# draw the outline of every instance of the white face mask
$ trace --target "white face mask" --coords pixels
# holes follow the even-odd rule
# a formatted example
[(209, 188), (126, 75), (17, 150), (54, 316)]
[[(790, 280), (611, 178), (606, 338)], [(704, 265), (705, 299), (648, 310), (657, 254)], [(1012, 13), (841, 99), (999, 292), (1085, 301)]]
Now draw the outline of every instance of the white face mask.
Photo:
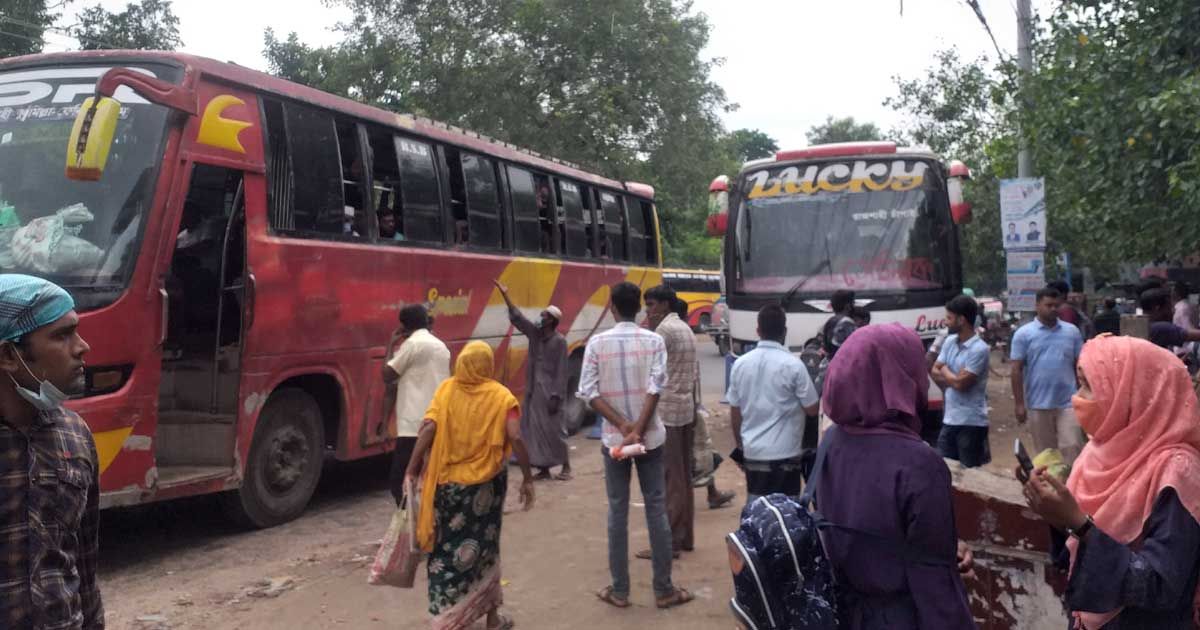
[[(58, 409), (69, 397), (47, 380), (39, 379), (40, 385), (40, 391), (36, 393), (20, 385), (11, 374), (9, 376), (15, 386), (17, 393), (39, 411), (52, 411)], [(26, 364), (18, 349), (16, 354), (28, 373), (34, 378), (38, 378)]]

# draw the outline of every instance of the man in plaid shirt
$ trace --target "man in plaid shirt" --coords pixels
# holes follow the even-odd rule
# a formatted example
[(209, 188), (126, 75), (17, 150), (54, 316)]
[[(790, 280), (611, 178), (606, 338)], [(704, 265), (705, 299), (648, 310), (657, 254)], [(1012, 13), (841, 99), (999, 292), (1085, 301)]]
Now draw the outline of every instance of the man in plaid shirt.
[[(657, 411), (665, 426), (664, 461), (667, 512), (672, 532), (674, 554), (694, 550), (694, 491), (692, 485), (692, 453), (694, 437), (696, 406), (694, 395), (697, 377), (695, 343), (695, 337), (689, 325), (675, 314), (674, 308), (677, 298), (674, 290), (664, 285), (650, 288), (645, 295), (646, 310), (653, 329), (663, 338), (667, 356), (667, 383), (661, 394)], [(650, 559), (651, 553), (647, 550), (638, 554), (639, 558)]]
[(84, 392), (84, 356), (90, 348), (77, 332), (78, 319), (72, 298), (60, 287), (35, 277), (0, 273), (0, 398), (0, 628), (30, 630), (103, 630), (104, 614), (96, 578), (98, 544), (99, 477), (98, 459), (92, 435), (80, 417), (60, 406), (69, 394)]
[[(661, 393), (667, 384), (667, 358), (662, 336), (638, 326), (634, 321), (641, 308), (641, 290), (635, 285), (624, 281), (611, 288), (612, 311), (618, 322), (614, 328), (591, 338), (586, 347), (577, 396), (603, 417), (602, 446), (608, 502), (608, 531), (609, 563), (613, 583), (597, 594), (602, 601), (619, 608), (629, 608), (630, 580), (628, 562), (628, 516), (632, 467), (636, 465), (643, 498), (652, 554), (653, 584), (658, 608), (668, 608), (692, 602), (693, 594), (672, 584), (672, 537), (666, 509), (663, 444), (665, 439), (665, 430), (656, 410)], [(623, 456), (620, 449), (637, 444), (644, 446), (645, 454), (631, 457)]]

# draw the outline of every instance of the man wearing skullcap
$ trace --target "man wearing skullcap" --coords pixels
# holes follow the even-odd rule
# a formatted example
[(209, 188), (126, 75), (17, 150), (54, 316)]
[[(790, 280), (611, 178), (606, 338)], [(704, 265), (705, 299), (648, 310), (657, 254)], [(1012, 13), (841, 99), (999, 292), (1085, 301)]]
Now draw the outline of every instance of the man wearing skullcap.
[(527, 376), (524, 400), (522, 404), (521, 432), (529, 452), (531, 466), (541, 469), (534, 479), (547, 480), (551, 478), (551, 467), (563, 466), (556, 480), (565, 481), (572, 478), (567, 445), (563, 433), (562, 404), (567, 392), (567, 346), (565, 338), (556, 331), (562, 317), (562, 311), (552, 304), (541, 312), (538, 323), (531, 322), (513, 304), (504, 285), (495, 280), (496, 286), (508, 306), (511, 323), (528, 338)]
[(104, 614), (96, 576), (98, 545), (99, 478), (98, 457), (91, 432), (79, 416), (61, 406), (68, 396), (85, 391), (84, 356), (90, 348), (78, 333), (74, 301), (62, 288), (36, 277), (0, 273), (0, 628), (43, 630), (96, 630), (104, 628)]

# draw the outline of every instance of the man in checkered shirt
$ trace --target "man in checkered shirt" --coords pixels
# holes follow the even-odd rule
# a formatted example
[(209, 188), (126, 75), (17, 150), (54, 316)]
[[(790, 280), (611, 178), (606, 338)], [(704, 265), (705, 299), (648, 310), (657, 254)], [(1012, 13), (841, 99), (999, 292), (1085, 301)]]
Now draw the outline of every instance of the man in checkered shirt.
[(84, 392), (84, 356), (90, 348), (77, 332), (78, 319), (72, 298), (60, 287), (35, 277), (0, 273), (0, 541), (0, 628), (30, 630), (103, 630), (104, 614), (96, 578), (98, 546), (99, 477), (97, 453), (92, 435), (80, 417), (60, 406), (68, 395)]
[[(618, 323), (615, 327), (591, 338), (586, 347), (577, 395), (603, 418), (602, 436), (605, 478), (609, 505), (608, 516), (609, 561), (612, 584), (596, 594), (602, 601), (619, 608), (630, 607), (630, 575), (628, 563), (628, 520), (632, 467), (636, 467), (645, 507), (645, 515), (652, 553), (653, 587), (658, 608), (669, 608), (688, 603), (694, 599), (693, 594), (672, 584), (672, 536), (667, 514), (664, 463), (665, 428), (656, 408), (668, 380), (666, 347), (662, 336), (638, 326), (635, 321), (641, 307), (641, 290), (631, 283), (623, 282), (611, 287), (612, 312)], [(621, 448), (638, 444), (644, 446), (644, 455), (628, 457), (621, 454)]]

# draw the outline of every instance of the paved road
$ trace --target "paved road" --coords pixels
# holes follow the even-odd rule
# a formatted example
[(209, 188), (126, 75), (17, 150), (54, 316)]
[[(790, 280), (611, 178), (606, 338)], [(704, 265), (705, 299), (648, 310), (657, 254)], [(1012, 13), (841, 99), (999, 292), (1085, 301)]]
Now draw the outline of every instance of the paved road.
[[(386, 460), (329, 465), (309, 511), (297, 521), (270, 530), (242, 532), (225, 521), (211, 496), (107, 513), (102, 518), (102, 584), (110, 629), (152, 629), (391, 628), (414, 629), (428, 627), (423, 577), (413, 591), (365, 585), (369, 561), (394, 509), (386, 488)], [(514, 512), (505, 518), (503, 537), (506, 607), (521, 628), (591, 630), (652, 625), (658, 630), (728, 629), (734, 626), (726, 608), (731, 588), (722, 536), (736, 526), (737, 510), (706, 510), (703, 492), (697, 491), (697, 550), (676, 563), (676, 582), (695, 591), (699, 600), (681, 610), (657, 611), (652, 604), (649, 563), (631, 559), (635, 607), (621, 612), (599, 603), (591, 593), (608, 583), (603, 482), (598, 444), (580, 435), (570, 440), (577, 474), (575, 481), (539, 483), (537, 507), (530, 513)], [(711, 341), (702, 336), (699, 346), (706, 404), (718, 411), (713, 428), (721, 450), (729, 450), (728, 415), (717, 402), (723, 387), (723, 362)], [(631, 516), (631, 552), (647, 545), (643, 514), (637, 502)], [(719, 483), (744, 495), (744, 484), (731, 466), (719, 471)]]

